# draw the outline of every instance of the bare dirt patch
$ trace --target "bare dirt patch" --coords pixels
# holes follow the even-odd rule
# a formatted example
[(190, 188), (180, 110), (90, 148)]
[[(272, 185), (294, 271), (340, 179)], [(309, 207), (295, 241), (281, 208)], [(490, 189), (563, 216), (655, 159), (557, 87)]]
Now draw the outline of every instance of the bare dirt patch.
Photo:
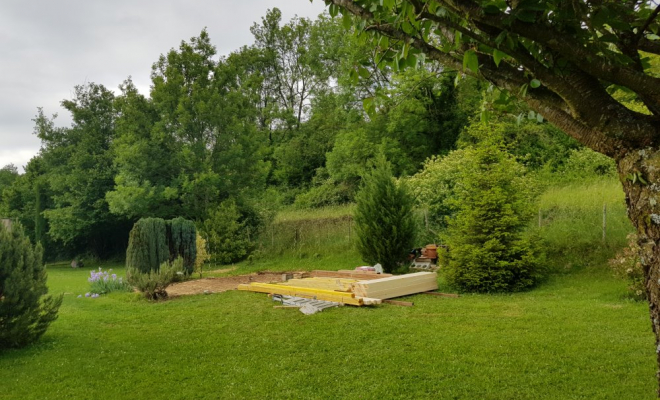
[(206, 293), (217, 293), (237, 289), (239, 284), (247, 284), (252, 282), (269, 283), (282, 282), (283, 273), (279, 272), (275, 273), (271, 272), (261, 272), (247, 275), (213, 278), (206, 278), (177, 283), (170, 285), (167, 289), (168, 296), (173, 297), (185, 295), (190, 295)]

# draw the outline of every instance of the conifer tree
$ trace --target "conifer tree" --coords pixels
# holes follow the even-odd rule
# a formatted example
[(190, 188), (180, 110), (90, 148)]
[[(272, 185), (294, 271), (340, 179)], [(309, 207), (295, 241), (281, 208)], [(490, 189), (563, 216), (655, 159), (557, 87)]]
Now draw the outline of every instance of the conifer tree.
[(461, 165), (452, 206), (458, 211), (448, 222), (447, 242), (449, 246), (448, 261), (444, 268), (447, 281), (462, 290), (476, 292), (506, 292), (524, 290), (534, 285), (546, 275), (538, 241), (524, 237), (523, 233), (531, 217), (531, 182), (525, 176), (524, 167), (517, 163), (513, 157), (504, 151), (494, 137), (487, 137), (474, 149), (470, 149), (465, 156), (470, 158), (471, 163)]
[(357, 248), (363, 260), (368, 263), (372, 264), (381, 263), (385, 272), (393, 272), (405, 261), (410, 249), (414, 246), (415, 230), (415, 224), (413, 216), (413, 197), (404, 181), (395, 182), (390, 165), (382, 154), (377, 158), (371, 171), (363, 177), (362, 184), (356, 198), (357, 205), (354, 217), (356, 226), (357, 240)]
[(170, 260), (170, 255), (167, 237), (167, 229), (166, 222), (160, 218), (142, 218), (136, 222), (129, 235), (129, 242), (126, 257), (126, 264), (127, 268), (132, 268), (144, 273), (152, 271), (157, 271), (162, 263)]
[(35, 341), (44, 334), (48, 327), (57, 317), (57, 313), (62, 301), (62, 296), (54, 297), (47, 294), (48, 290), (46, 284), (47, 277), (45, 267), (42, 262), (43, 251), (40, 244), (33, 246), (20, 225), (16, 224), (9, 228), (0, 223), (0, 349), (24, 346)]

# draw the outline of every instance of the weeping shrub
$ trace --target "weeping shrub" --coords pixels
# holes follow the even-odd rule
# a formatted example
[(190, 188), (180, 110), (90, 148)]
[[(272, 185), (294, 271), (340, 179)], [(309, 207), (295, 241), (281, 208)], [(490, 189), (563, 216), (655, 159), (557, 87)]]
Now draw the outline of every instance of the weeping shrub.
[(183, 265), (183, 271), (188, 275), (193, 272), (196, 258), (196, 229), (193, 222), (180, 217), (167, 221), (160, 218), (143, 218), (136, 222), (130, 233), (126, 259), (126, 267), (135, 269), (145, 273), (158, 270), (165, 261), (172, 262), (181, 256)]
[(43, 251), (41, 245), (33, 246), (25, 235), (23, 229), (18, 223), (9, 228), (0, 223), (0, 349), (22, 347), (35, 341), (44, 334), (48, 327), (57, 317), (58, 310), (62, 302), (62, 295), (55, 297), (48, 295), (46, 269), (42, 262)]
[(196, 229), (195, 225), (192, 221), (179, 217), (167, 222), (168, 227), (169, 261), (171, 262), (180, 256), (183, 260), (183, 267), (185, 274), (190, 275), (194, 270), (197, 251), (196, 248)]
[(136, 222), (129, 235), (129, 242), (127, 250), (126, 263), (127, 268), (135, 269), (145, 273), (152, 271), (157, 271), (162, 263), (170, 259), (170, 251), (167, 240), (167, 225), (164, 219), (158, 218), (143, 218)]

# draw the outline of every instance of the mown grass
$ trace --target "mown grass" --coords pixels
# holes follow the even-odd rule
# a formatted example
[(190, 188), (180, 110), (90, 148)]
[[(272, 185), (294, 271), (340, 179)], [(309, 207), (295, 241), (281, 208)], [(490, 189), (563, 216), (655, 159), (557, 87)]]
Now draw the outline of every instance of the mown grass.
[[(0, 399), (123, 398), (214, 399), (218, 398), (255, 399), (267, 398), (302, 399), (655, 399), (655, 351), (646, 305), (626, 299), (626, 283), (614, 277), (604, 261), (619, 248), (629, 229), (619, 187), (614, 183), (601, 182), (593, 185), (551, 189), (539, 199), (544, 218), (540, 232), (550, 247), (548, 261), (565, 273), (555, 274), (533, 291), (508, 295), (466, 295), (456, 299), (419, 295), (404, 298), (415, 303), (414, 307), (387, 306), (332, 309), (309, 317), (291, 309), (275, 309), (265, 294), (239, 292), (193, 296), (156, 303), (147, 302), (135, 293), (114, 293), (93, 299), (75, 297), (86, 292), (90, 267), (74, 270), (66, 265), (49, 266), (49, 285), (53, 293), (66, 293), (60, 316), (40, 342), (28, 348), (0, 353)], [(274, 271), (351, 268), (361, 262), (355, 250), (344, 244), (344, 229), (338, 225), (325, 249), (345, 249), (320, 253), (310, 244), (240, 263), (229, 275), (270, 269)], [(603, 244), (600, 226), (603, 200), (608, 203), (608, 236)], [(123, 276), (123, 266), (103, 265)], [(451, 291), (441, 279), (441, 291)]]
[[(95, 299), (75, 298), (87, 290), (88, 268), (79, 271), (64, 267), (50, 267), (49, 280), (52, 292), (67, 292), (59, 317), (39, 343), (25, 349), (0, 353), (0, 399), (123, 398), (213, 399), (218, 398), (257, 399), (263, 398), (322, 399), (653, 399), (655, 387), (655, 360), (646, 304), (624, 300), (624, 284), (604, 270), (587, 270), (555, 277), (535, 291), (510, 295), (470, 295), (455, 299), (418, 295), (405, 298), (416, 303), (414, 307), (381, 306), (370, 308), (343, 307), (307, 317), (296, 310), (276, 309), (264, 294), (234, 292), (181, 298), (154, 304), (128, 293), (115, 293)], [(123, 274), (121, 266), (114, 271)]]

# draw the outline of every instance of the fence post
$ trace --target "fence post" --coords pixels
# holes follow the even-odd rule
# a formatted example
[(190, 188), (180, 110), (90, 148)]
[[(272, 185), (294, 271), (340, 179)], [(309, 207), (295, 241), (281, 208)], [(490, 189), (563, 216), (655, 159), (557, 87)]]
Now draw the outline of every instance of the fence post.
[(605, 242), (606, 238), (606, 219), (607, 211), (606, 204), (605, 202), (603, 206), (602, 225), (602, 241)]

